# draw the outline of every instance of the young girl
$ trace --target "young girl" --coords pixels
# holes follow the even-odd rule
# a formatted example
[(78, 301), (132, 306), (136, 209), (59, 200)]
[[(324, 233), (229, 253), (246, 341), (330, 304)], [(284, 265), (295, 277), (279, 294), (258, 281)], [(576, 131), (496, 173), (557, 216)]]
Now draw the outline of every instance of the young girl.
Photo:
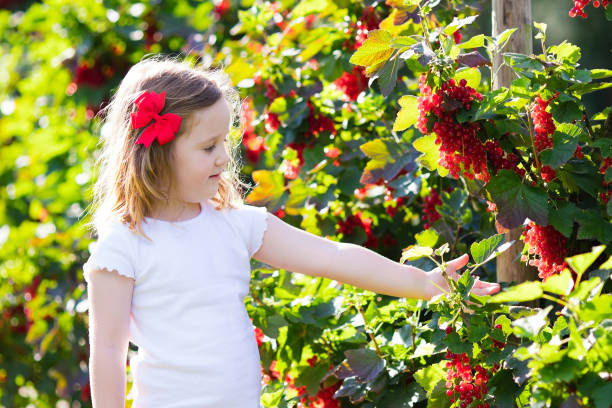
[[(264, 208), (243, 204), (237, 153), (241, 142), (232, 136), (239, 117), (240, 98), (223, 71), (203, 69), (172, 58), (154, 57), (137, 62), (128, 72), (106, 109), (102, 134), (104, 143), (96, 162), (101, 171), (95, 185), (91, 225), (99, 238), (83, 270), (88, 286), (90, 329), (90, 377), (94, 408), (124, 407), (126, 387), (125, 367), (129, 340), (138, 346), (138, 354), (130, 363), (133, 374), (132, 408), (259, 408), (261, 377), (260, 359), (252, 325), (244, 304), (250, 283), (250, 257), (274, 267), (330, 279), (391, 296), (429, 299), (447, 286), (439, 270), (426, 271), (394, 262), (361, 246), (335, 242), (306, 232), (283, 222)], [(478, 294), (493, 294), (500, 286), (478, 281), (473, 291)], [(466, 255), (451, 261), (447, 271), (452, 275), (467, 263)]]

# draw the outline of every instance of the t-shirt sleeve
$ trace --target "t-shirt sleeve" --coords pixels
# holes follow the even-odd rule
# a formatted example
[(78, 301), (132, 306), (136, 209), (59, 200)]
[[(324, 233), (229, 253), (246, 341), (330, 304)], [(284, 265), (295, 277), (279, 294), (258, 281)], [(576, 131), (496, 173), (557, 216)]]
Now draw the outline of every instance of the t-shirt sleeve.
[(261, 207), (244, 204), (243, 206), (238, 209), (242, 225), (242, 230), (247, 246), (249, 257), (252, 257), (259, 249), (263, 241), (264, 233), (267, 227), (267, 219), (268, 213), (266, 207)]
[(134, 264), (132, 257), (133, 241), (129, 235), (130, 233), (125, 226), (118, 224), (113, 224), (104, 230), (101, 234), (97, 242), (93, 243), (90, 257), (83, 266), (84, 276), (85, 281), (89, 284), (89, 273), (93, 270), (99, 268), (101, 269), (106, 268), (109, 272), (115, 270), (121, 275), (134, 279), (136, 279)]

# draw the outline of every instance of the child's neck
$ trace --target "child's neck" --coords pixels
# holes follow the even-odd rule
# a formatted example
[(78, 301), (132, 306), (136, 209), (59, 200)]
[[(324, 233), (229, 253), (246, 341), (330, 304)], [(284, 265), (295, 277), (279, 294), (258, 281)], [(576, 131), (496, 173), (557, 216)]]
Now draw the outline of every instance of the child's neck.
[(159, 207), (153, 210), (150, 218), (171, 222), (177, 222), (191, 219), (197, 216), (202, 210), (199, 203), (179, 203), (181, 204), (170, 205), (163, 207)]

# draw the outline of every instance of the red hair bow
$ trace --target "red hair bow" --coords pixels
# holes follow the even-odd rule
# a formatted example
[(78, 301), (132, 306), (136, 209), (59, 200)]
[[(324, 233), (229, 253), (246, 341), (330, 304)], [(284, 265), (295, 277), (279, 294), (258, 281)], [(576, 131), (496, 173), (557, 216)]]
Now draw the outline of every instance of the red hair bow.
[(164, 106), (166, 91), (159, 94), (152, 91), (146, 91), (135, 100), (138, 111), (131, 113), (131, 123), (133, 128), (141, 128), (145, 126), (155, 119), (153, 123), (144, 130), (142, 134), (136, 142), (136, 144), (143, 144), (148, 148), (156, 137), (160, 145), (170, 142), (176, 136), (181, 122), (181, 116), (171, 113), (159, 115)]

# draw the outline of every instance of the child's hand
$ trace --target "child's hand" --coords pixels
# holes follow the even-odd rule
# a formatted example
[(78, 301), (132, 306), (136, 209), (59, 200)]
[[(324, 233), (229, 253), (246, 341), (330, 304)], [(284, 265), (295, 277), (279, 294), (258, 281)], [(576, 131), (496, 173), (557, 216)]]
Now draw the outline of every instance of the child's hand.
[[(448, 284), (444, 278), (439, 267), (427, 272), (428, 279), (427, 294), (430, 300), (434, 296), (438, 295), (442, 293), (441, 288), (445, 291), (449, 290)], [(491, 283), (479, 280), (477, 277), (471, 292), (477, 295), (491, 295), (498, 292), (501, 286), (497, 283)], [(466, 253), (460, 257), (448, 262), (446, 272), (450, 278), (457, 280), (460, 276), (456, 271), (466, 265), (469, 257)]]

